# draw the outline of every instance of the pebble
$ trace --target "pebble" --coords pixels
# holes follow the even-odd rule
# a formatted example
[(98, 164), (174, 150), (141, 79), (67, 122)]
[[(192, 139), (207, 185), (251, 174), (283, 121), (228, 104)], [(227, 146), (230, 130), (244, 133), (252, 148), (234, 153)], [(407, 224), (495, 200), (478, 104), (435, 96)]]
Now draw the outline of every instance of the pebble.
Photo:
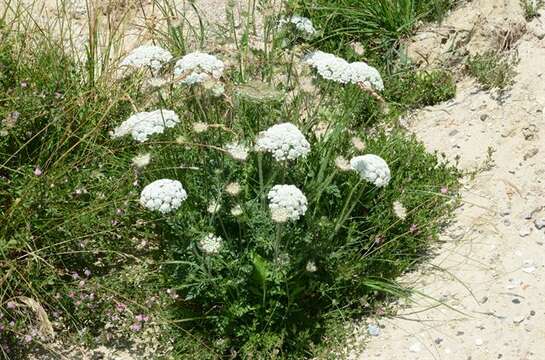
[(523, 271), (527, 273), (531, 273), (535, 272), (536, 268), (531, 260), (525, 260), (523, 265), (522, 270)]
[(415, 353), (417, 353), (421, 351), (421, 344), (419, 343), (415, 343), (413, 344), (409, 347), (409, 351)]
[(518, 298), (514, 298), (512, 301), (512, 303), (516, 304), (520, 304), (520, 300)]
[(524, 316), (518, 316), (514, 318), (513, 321), (514, 323), (519, 324), (524, 321)]
[(545, 219), (536, 219), (534, 222), (535, 227), (539, 230), (545, 228)]
[(527, 228), (524, 228), (519, 231), (519, 236), (521, 237), (525, 237), (530, 235), (531, 231), (531, 230)]
[(435, 344), (439, 345), (440, 344), (443, 342), (443, 338), (437, 337), (439, 338), (437, 338), (434, 340)]
[(375, 324), (369, 324), (368, 327), (368, 332), (370, 336), (379, 336), (380, 334), (380, 327)]
[(482, 344), (484, 343), (482, 339), (478, 338), (476, 339), (475, 340), (475, 344), (478, 346), (484, 345)]

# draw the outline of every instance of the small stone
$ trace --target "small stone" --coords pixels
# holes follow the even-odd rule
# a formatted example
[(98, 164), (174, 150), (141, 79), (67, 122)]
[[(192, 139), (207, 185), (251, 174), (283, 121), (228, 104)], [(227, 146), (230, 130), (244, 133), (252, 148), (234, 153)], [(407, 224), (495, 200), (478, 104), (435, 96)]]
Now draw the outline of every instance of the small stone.
[(443, 342), (443, 338), (437, 337), (439, 338), (437, 338), (434, 340), (435, 344), (439, 345), (440, 344)]
[(460, 132), (456, 129), (452, 130), (450, 133), (449, 131), (449, 136), (454, 136), (458, 134)]
[(514, 318), (513, 321), (514, 323), (519, 324), (524, 321), (524, 316), (518, 316)]
[(459, 336), (460, 336), (464, 335), (464, 331), (457, 331), (456, 335)]
[(369, 324), (368, 327), (368, 332), (370, 336), (375, 336), (375, 337), (380, 335), (380, 327), (375, 324)]
[(537, 148), (532, 148), (524, 154), (523, 158), (525, 161), (535, 156), (539, 151), (539, 149)]
[(514, 298), (512, 301), (512, 303), (516, 304), (520, 304), (520, 300), (518, 298)]
[(476, 339), (475, 340), (475, 344), (478, 346), (484, 345), (482, 344), (484, 343), (482, 339), (478, 338)]
[(536, 312), (533, 310), (531, 310), (530, 313), (531, 316), (535, 316)]
[(500, 216), (507, 216), (511, 214), (511, 209), (507, 208), (505, 209), (500, 212)]
[(522, 237), (526, 237), (530, 235), (531, 231), (531, 230), (527, 228), (524, 228), (519, 231), (519, 236)]
[(419, 353), (421, 350), (421, 344), (417, 342), (417, 343), (412, 344), (409, 348), (409, 351), (415, 353)]
[(539, 230), (545, 228), (545, 219), (536, 219), (534, 222), (535, 227)]
[(487, 302), (488, 301), (488, 297), (486, 296), (484, 296), (481, 300), (481, 304), (483, 304)]
[(487, 120), (489, 116), (487, 114), (483, 114), (481, 115), (480, 116), (480, 120), (483, 121)]

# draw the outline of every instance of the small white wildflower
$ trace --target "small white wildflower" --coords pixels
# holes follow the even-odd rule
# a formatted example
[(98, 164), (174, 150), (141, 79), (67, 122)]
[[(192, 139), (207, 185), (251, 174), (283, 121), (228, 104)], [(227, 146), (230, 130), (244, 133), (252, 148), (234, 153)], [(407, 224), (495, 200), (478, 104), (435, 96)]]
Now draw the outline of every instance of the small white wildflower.
[(216, 214), (221, 208), (221, 204), (218, 202), (214, 200), (210, 202), (207, 208), (207, 212), (211, 214)]
[(306, 266), (306, 271), (312, 273), (317, 271), (317, 267), (314, 261), (309, 261)]
[(151, 156), (150, 153), (145, 153), (147, 154), (140, 154), (136, 156), (132, 159), (132, 162), (135, 167), (139, 169), (141, 169), (145, 167), (149, 164), (151, 160)]
[(379, 91), (384, 91), (384, 86), (383, 81), (381, 76), (377, 69), (369, 65), (364, 62), (354, 62), (349, 65), (349, 71), (351, 76), (350, 81), (355, 84), (361, 84)]
[(228, 184), (227, 184), (225, 188), (225, 190), (229, 195), (233, 196), (237, 196), (240, 192), (241, 191), (241, 187), (239, 183), (237, 182), (232, 182)]
[(304, 194), (294, 185), (275, 185), (269, 192), (267, 196), (269, 200), (269, 207), (271, 211), (271, 216), (273, 221), (281, 223), (291, 220), (292, 221), (296, 221), (307, 212), (307, 200)]
[(265, 131), (260, 133), (257, 139), (256, 148), (259, 151), (270, 152), (277, 161), (292, 160), (306, 156), (310, 151), (310, 145), (299, 129), (291, 123), (281, 123), (271, 127)]
[(215, 255), (219, 253), (223, 244), (222, 238), (211, 233), (210, 233), (201, 238), (198, 243), (198, 247), (204, 254), (209, 255)]
[(147, 79), (145, 82), (146, 85), (152, 88), (159, 88), (167, 84), (167, 80), (163, 78), (157, 77), (154, 77)]
[(162, 179), (153, 182), (145, 187), (141, 192), (140, 201), (141, 205), (150, 210), (155, 210), (164, 213), (170, 212), (180, 207), (181, 203), (187, 199), (187, 194), (181, 183), (178, 180)]
[(279, 27), (283, 27), (289, 24), (293, 25), (297, 31), (301, 32), (307, 38), (311, 37), (316, 34), (316, 30), (313, 25), (311, 20), (305, 17), (294, 15), (293, 16), (286, 18), (281, 19), (278, 23)]
[(243, 214), (243, 211), (241, 206), (239, 205), (235, 205), (230, 211), (231, 215), (235, 217), (237, 217)]
[(128, 67), (141, 68), (148, 67), (155, 71), (159, 70), (165, 63), (169, 62), (172, 58), (171, 53), (167, 50), (157, 46), (144, 45), (136, 48), (130, 52), (128, 56), (121, 61), (120, 65), (124, 67)]
[(358, 137), (352, 137), (351, 141), (353, 145), (358, 151), (362, 151), (364, 150), (366, 146), (362, 139)]
[(305, 63), (316, 69), (319, 75), (325, 79), (337, 82), (343, 84), (351, 83), (356, 84), (361, 84), (379, 91), (384, 89), (383, 81), (380, 74), (377, 69), (363, 62), (359, 62), (349, 63), (345, 60), (333, 54), (317, 51), (307, 56), (304, 60)]
[(334, 81), (343, 84), (349, 83), (351, 79), (350, 67), (347, 61), (332, 54), (319, 51), (312, 53), (305, 58), (304, 62), (314, 68), (315, 68), (319, 75), (325, 79)]
[(407, 216), (407, 211), (403, 204), (399, 201), (394, 201), (393, 204), (393, 210), (395, 215), (401, 220), (405, 220)]
[(359, 156), (352, 158), (350, 162), (352, 169), (358, 172), (362, 178), (372, 183), (378, 187), (383, 187), (387, 185), (391, 178), (390, 170), (386, 161), (377, 155), (367, 154), (368, 155)]
[(190, 85), (207, 81), (211, 79), (218, 79), (222, 76), (224, 69), (224, 63), (212, 55), (199, 52), (195, 52), (186, 55), (176, 62), (174, 69), (174, 76), (183, 78), (180, 81), (185, 84)]
[(209, 128), (208, 124), (201, 122), (195, 122), (197, 123), (193, 123), (193, 131), (196, 133), (201, 133), (206, 132)]
[(342, 156), (338, 156), (335, 160), (335, 165), (339, 170), (344, 171), (348, 171), (352, 169), (352, 168), (349, 161), (345, 158)]
[(130, 134), (136, 141), (143, 142), (148, 140), (149, 136), (158, 133), (163, 133), (166, 128), (171, 128), (179, 123), (179, 118), (174, 111), (160, 109), (150, 112), (142, 112), (134, 114), (125, 121), (115, 128), (112, 134), (113, 138), (121, 137)]
[(247, 158), (249, 154), (249, 150), (245, 145), (237, 143), (230, 143), (225, 146), (225, 149), (230, 156), (234, 159), (238, 161), (245, 161)]

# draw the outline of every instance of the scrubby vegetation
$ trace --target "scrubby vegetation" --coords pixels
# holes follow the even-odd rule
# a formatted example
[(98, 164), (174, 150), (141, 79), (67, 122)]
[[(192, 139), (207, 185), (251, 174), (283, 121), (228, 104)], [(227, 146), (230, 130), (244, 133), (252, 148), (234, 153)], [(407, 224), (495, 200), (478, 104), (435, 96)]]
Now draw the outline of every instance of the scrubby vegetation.
[[(89, 56), (86, 64), (77, 63), (72, 54), (46, 35), (31, 31), (23, 33), (4, 21), (0, 26), (0, 241), (0, 352), (7, 358), (20, 358), (37, 351), (46, 351), (54, 332), (60, 337), (77, 335), (91, 346), (138, 347), (136, 338), (145, 332), (164, 346), (150, 349), (157, 358), (166, 347), (172, 358), (303, 358), (319, 352), (320, 342), (332, 324), (367, 314), (376, 302), (406, 293), (394, 279), (423, 259), (449, 212), (457, 183), (457, 171), (398, 128), (391, 119), (406, 110), (443, 101), (455, 94), (450, 75), (441, 71), (415, 73), (409, 65), (378, 66), (384, 76), (384, 92), (372, 82), (349, 81), (345, 84), (325, 79), (300, 60), (313, 49), (308, 40), (324, 45), (330, 36), (341, 36), (318, 15), (310, 12), (320, 33), (309, 39), (310, 27), (299, 19), (284, 22), (292, 28), (277, 32), (278, 17), (271, 18), (264, 29), (274, 50), (216, 54), (217, 58), (191, 54), (182, 40), (160, 42), (174, 55), (172, 60), (162, 52), (160, 64), (140, 62), (142, 54), (125, 63), (141, 68), (125, 72), (112, 62), (110, 69)], [(376, 31), (389, 30), (378, 44), (371, 42), (372, 33), (358, 39), (382, 54), (401, 34), (398, 13), (391, 14), (389, 2), (380, 2), (374, 13)], [(401, 7), (412, 26), (421, 17), (434, 15), (443, 2), (433, 6)], [(158, 123), (143, 115), (139, 124), (132, 115), (158, 109)], [(357, 15), (344, 16), (343, 21), (359, 27)], [(234, 65), (223, 67), (222, 57), (235, 59)], [(358, 61), (344, 49), (338, 54)], [(172, 121), (166, 124), (166, 109)], [(153, 183), (164, 178), (173, 182)]]
[(475, 78), (485, 90), (495, 89), (502, 90), (512, 85), (516, 74), (514, 67), (518, 61), (516, 58), (494, 51), (489, 51), (482, 54), (477, 54), (468, 58), (466, 67), (468, 74)]

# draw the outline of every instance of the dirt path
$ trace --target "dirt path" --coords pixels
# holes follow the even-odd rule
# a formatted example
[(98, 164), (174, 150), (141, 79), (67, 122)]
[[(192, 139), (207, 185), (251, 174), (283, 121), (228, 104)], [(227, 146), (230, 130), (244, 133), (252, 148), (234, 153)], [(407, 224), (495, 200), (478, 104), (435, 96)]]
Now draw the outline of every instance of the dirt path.
[[(462, 193), (462, 205), (456, 212), (455, 222), (445, 230), (436, 258), (417, 273), (407, 276), (403, 281), (426, 296), (415, 296), (409, 304), (401, 305), (396, 318), (381, 318), (368, 320), (381, 326), (379, 336), (369, 336), (365, 350), (356, 359), (455, 359), (466, 360), (509, 359), (545, 359), (545, 245), (545, 120), (545, 40), (545, 15), (526, 25), (521, 23), (522, 12), (517, 1), (482, 0), (473, 2), (454, 12), (443, 27), (419, 35), (416, 39), (432, 45), (435, 40), (425, 34), (450, 33), (449, 40), (455, 32), (463, 33), (464, 27), (478, 19), (485, 19), (486, 24), (472, 23), (483, 28), (472, 40), (466, 39), (462, 53), (482, 51), (502, 43), (493, 40), (494, 28), (499, 36), (509, 36), (509, 29), (520, 32), (521, 39), (513, 38), (508, 51), (517, 51), (520, 58), (515, 83), (502, 97), (480, 90), (473, 81), (465, 79), (460, 81), (456, 98), (446, 103), (419, 111), (408, 122), (408, 128), (422, 140), (430, 151), (439, 150), (452, 160), (459, 158), (460, 168), (466, 170), (480, 169), (476, 177), (466, 177)], [(449, 56), (431, 49), (432, 62)]]

